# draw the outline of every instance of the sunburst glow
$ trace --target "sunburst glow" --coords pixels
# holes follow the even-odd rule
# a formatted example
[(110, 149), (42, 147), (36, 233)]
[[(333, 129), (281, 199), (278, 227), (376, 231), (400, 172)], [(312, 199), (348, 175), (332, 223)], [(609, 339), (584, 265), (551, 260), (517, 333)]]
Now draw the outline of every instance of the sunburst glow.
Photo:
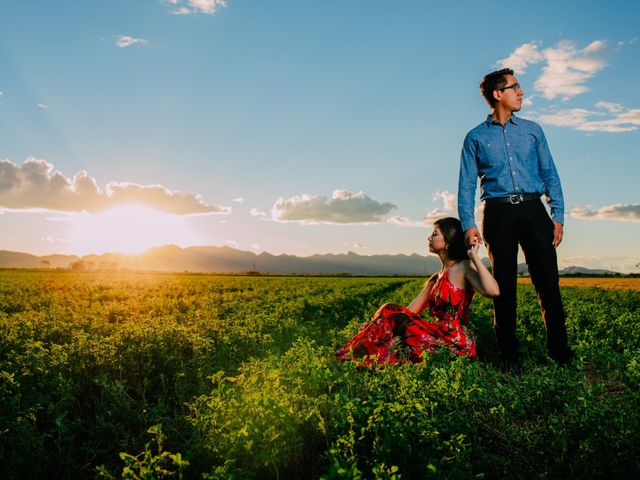
[(184, 216), (164, 213), (143, 205), (130, 204), (113, 208), (98, 214), (89, 214), (85, 213), (74, 216), (70, 233), (71, 248), (76, 254), (83, 255), (91, 253), (117, 252), (129, 254), (139, 254), (152, 247), (170, 244), (185, 246), (197, 244), (199, 239)]

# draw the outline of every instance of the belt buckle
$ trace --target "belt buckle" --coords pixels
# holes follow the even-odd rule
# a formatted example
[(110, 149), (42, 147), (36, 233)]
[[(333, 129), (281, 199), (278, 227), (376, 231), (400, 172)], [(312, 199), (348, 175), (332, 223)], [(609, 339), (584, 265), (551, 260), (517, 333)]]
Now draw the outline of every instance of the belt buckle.
[(515, 205), (521, 203), (523, 200), (523, 196), (520, 194), (512, 194), (514, 195), (509, 195), (509, 202), (513, 205)]

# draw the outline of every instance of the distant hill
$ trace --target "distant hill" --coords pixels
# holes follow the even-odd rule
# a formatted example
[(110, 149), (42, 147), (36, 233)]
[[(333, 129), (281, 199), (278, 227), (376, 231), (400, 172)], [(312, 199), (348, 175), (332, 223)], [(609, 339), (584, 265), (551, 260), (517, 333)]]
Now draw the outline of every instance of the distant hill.
[(68, 268), (71, 263), (79, 259), (79, 257), (70, 255), (58, 255), (36, 256), (31, 254), (1, 250), (0, 253), (0, 268)]
[[(361, 255), (351, 252), (344, 254), (316, 254), (305, 258), (291, 255), (273, 255), (267, 252), (257, 254), (253, 252), (237, 250), (227, 246), (222, 247), (204, 246), (183, 248), (173, 245), (169, 245), (151, 249), (144, 254), (132, 256), (117, 253), (93, 254), (82, 257), (70, 255), (57, 255), (37, 256), (20, 252), (0, 251), (0, 268), (74, 268), (88, 270), (110, 270), (123, 269), (147, 271), (226, 273), (237, 273), (255, 271), (264, 273), (381, 275), (423, 275), (439, 271), (440, 263), (436, 256), (408, 255), (401, 254), (391, 255)], [(560, 275), (616, 275), (614, 271), (571, 266), (561, 270)], [(518, 264), (518, 274), (528, 275), (526, 263)], [(485, 257), (482, 261), (489, 267), (490, 261)]]
[[(576, 266), (570, 266), (559, 270), (559, 275), (571, 276), (572, 275), (590, 275), (594, 276), (605, 275), (615, 275), (620, 273), (604, 269), (592, 269), (584, 267)], [(518, 275), (522, 275), (529, 276), (528, 268), (526, 263), (519, 263), (518, 266)]]
[(291, 255), (273, 255), (267, 252), (257, 254), (228, 247), (216, 247), (210, 246), (182, 248), (174, 245), (153, 248), (144, 254), (133, 256), (116, 253), (94, 254), (82, 257), (61, 255), (37, 256), (18, 252), (0, 251), (0, 268), (71, 268), (74, 263), (77, 269), (100, 270), (125, 269), (150, 271), (232, 273), (246, 272), (255, 270), (263, 273), (330, 274), (379, 275), (423, 275), (439, 270), (440, 262), (435, 256), (407, 255), (377, 255), (365, 256), (350, 252), (346, 254), (318, 254), (307, 257), (299, 257)]
[(560, 274), (563, 275), (614, 275), (618, 274), (618, 272), (602, 269), (591, 269), (583, 267), (575, 266), (570, 266), (561, 270)]

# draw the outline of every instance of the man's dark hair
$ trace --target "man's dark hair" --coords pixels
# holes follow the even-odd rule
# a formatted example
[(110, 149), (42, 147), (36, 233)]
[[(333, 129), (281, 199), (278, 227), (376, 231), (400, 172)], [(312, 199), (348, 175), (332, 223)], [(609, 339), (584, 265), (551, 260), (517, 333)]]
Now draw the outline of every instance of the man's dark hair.
[(433, 225), (438, 227), (443, 235), (448, 247), (447, 252), (449, 259), (454, 260), (462, 260), (468, 258), (467, 250), (464, 239), (464, 235), (461, 223), (457, 218), (451, 217), (446, 217), (435, 221)]
[(480, 89), (482, 94), (492, 109), (497, 102), (493, 95), (494, 91), (506, 86), (507, 82), (505, 78), (506, 75), (514, 75), (514, 70), (507, 68), (492, 72), (484, 76), (480, 84)]

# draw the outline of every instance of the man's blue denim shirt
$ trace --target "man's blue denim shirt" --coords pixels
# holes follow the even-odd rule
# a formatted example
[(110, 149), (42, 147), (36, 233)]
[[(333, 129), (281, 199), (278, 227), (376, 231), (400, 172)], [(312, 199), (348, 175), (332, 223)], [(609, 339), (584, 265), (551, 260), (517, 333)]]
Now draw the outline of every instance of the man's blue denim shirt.
[(458, 191), (458, 212), (464, 231), (475, 226), (474, 215), (475, 194), (478, 176), (480, 178), (481, 200), (519, 193), (536, 193), (547, 196), (553, 220), (564, 224), (564, 204), (561, 183), (542, 129), (538, 124), (512, 115), (504, 126), (497, 122), (489, 115), (487, 120), (470, 131), (465, 138), (461, 155)]

